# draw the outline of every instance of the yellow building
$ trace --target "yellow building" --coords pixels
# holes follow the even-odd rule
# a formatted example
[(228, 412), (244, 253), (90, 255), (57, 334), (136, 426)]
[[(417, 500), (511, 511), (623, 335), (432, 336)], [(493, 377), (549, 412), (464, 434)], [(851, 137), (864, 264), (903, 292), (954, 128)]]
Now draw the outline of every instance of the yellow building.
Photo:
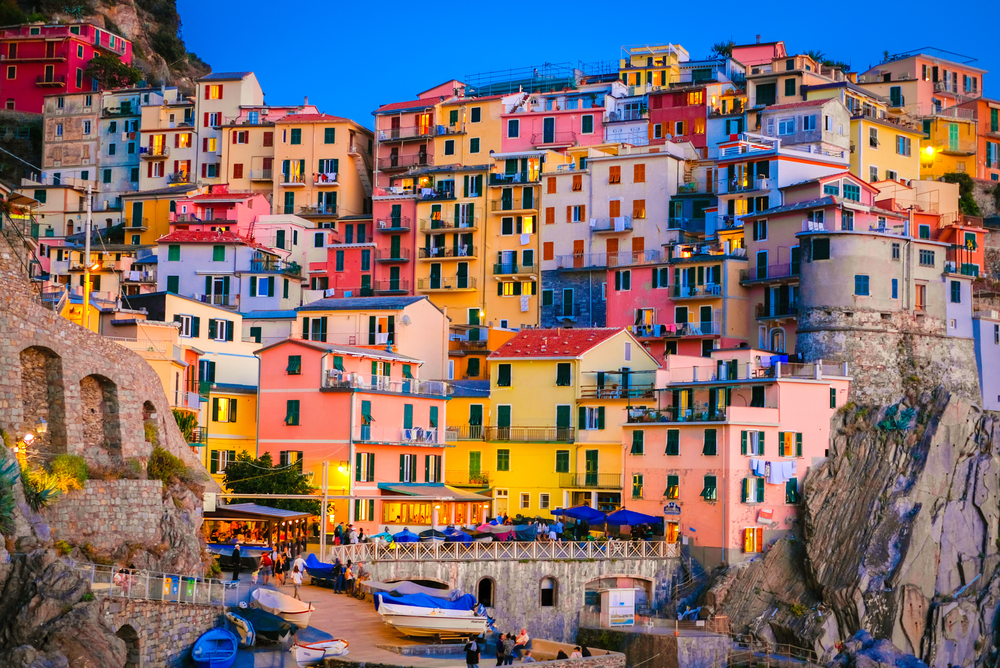
[(207, 192), (208, 188), (186, 183), (157, 189), (135, 192), (122, 195), (124, 212), (125, 242), (134, 245), (155, 245), (158, 239), (170, 232), (170, 214), (176, 211), (176, 201)]
[(315, 221), (318, 227), (335, 227), (334, 223), (338, 218), (371, 214), (373, 133), (349, 119), (323, 114), (292, 114), (275, 122), (273, 177), (273, 209), (275, 214), (293, 214)]
[(922, 117), (923, 132), (926, 137), (923, 141), (920, 156), (920, 180), (937, 180), (946, 173), (956, 172), (967, 173), (975, 179), (977, 175), (977, 147), (978, 143), (975, 110), (958, 107), (936, 110), (932, 115)]
[(621, 424), (625, 422), (627, 406), (653, 402), (657, 362), (631, 334), (621, 328), (523, 330), (490, 355), (489, 399), (461, 398), (464, 405), (449, 403), (449, 443), (456, 447), (448, 453), (452, 484), (479, 484), (493, 488), (494, 512), (549, 517), (549, 511), (557, 507), (584, 503), (606, 510), (622, 505), (622, 441)]
[(449, 336), (449, 378), (474, 381), (489, 381), (489, 369), (486, 358), (491, 353), (516, 335), (516, 331), (484, 327), (474, 325), (452, 324)]
[(747, 128), (759, 127), (759, 114), (766, 107), (801, 102), (803, 89), (807, 90), (828, 84), (849, 81), (851, 75), (844, 73), (840, 68), (823, 65), (817, 62), (807, 55), (797, 55), (771, 59), (771, 63), (752, 67), (746, 77), (747, 83)]
[(624, 84), (635, 88), (630, 94), (639, 94), (666, 87), (680, 80), (680, 63), (690, 60), (688, 52), (681, 45), (668, 44), (664, 45), (634, 45), (622, 47), (623, 58), (619, 59), (619, 76)]
[(240, 452), (245, 452), (254, 457), (257, 456), (257, 387), (220, 383), (213, 383), (208, 394), (203, 442), (207, 443), (203, 453), (203, 463), (206, 468), (218, 481), (222, 481), (227, 463), (233, 461)]
[(917, 125), (904, 118), (890, 114), (892, 102), (848, 80), (835, 83), (812, 85), (805, 88), (807, 100), (838, 99), (846, 106), (851, 115), (850, 131), (851, 151), (851, 162), (850, 171), (860, 178), (872, 183), (881, 180), (908, 180), (920, 178), (920, 154), (924, 134)]
[(275, 144), (275, 122), (289, 114), (314, 114), (319, 112), (314, 105), (283, 106), (252, 105), (240, 107), (238, 118), (225, 119), (225, 124), (217, 128), (221, 134), (220, 143), (219, 171), (231, 191), (261, 193), (270, 197), (273, 187)]

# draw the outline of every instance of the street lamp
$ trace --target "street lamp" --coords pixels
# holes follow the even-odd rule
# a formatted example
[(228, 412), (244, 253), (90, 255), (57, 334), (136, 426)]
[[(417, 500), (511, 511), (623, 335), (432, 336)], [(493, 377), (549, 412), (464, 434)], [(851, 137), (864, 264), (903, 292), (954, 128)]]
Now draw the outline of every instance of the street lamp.
[(43, 418), (39, 418), (38, 422), (35, 425), (36, 431), (39, 435), (47, 433), (47, 421)]

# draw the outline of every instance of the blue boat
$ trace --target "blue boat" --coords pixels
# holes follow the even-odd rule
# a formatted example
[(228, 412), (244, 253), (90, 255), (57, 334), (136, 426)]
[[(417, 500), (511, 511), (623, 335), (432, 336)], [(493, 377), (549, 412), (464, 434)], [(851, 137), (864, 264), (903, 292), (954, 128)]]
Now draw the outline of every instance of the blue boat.
[(235, 661), (237, 649), (237, 637), (226, 629), (216, 628), (205, 633), (196, 641), (192, 649), (192, 658), (197, 668), (230, 668)]

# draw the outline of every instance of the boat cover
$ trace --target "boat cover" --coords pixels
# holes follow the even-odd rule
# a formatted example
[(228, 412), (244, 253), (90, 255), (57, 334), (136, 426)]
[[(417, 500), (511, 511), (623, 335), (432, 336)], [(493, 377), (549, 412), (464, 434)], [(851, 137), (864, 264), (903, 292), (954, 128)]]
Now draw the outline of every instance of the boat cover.
[(278, 616), (257, 608), (248, 608), (234, 610), (236, 615), (250, 623), (252, 630), (258, 641), (262, 639), (274, 642), (283, 642), (299, 630), (298, 626), (289, 622)]
[(438, 598), (424, 594), (413, 594), (394, 596), (390, 593), (376, 591), (373, 595), (376, 611), (383, 602), (398, 605), (416, 607), (448, 609), (453, 610), (474, 610), (477, 605), (476, 598), (470, 594), (463, 595), (454, 600)]
[(314, 554), (309, 553), (305, 559), (307, 572), (311, 576), (320, 579), (332, 579), (334, 566), (320, 561)]
[(459, 589), (438, 589), (422, 586), (412, 582), (406, 581), (392, 583), (388, 583), (369, 581), (361, 583), (365, 586), (369, 587), (373, 592), (377, 591), (394, 592), (405, 595), (416, 594), (423, 594), (438, 599), (455, 600), (462, 595)]

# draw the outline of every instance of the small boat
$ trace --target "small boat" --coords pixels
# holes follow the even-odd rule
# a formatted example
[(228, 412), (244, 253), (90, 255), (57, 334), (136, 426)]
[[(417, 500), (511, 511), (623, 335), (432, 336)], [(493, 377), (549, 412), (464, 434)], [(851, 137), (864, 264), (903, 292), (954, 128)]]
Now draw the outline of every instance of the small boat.
[(197, 668), (230, 668), (235, 661), (237, 649), (237, 637), (227, 630), (218, 628), (207, 631), (197, 640), (192, 649), (192, 658)]
[(459, 610), (397, 605), (382, 602), (378, 609), (384, 622), (409, 637), (434, 637), (444, 639), (450, 639), (476, 636), (485, 632), (488, 621), (486, 617), (478, 616), (471, 610)]
[(303, 602), (272, 589), (258, 588), (252, 592), (252, 606), (278, 616), (287, 621), (300, 627), (307, 627), (311, 615), (315, 609), (310, 603)]
[(430, 529), (418, 533), (420, 542), (444, 542), (446, 538), (446, 534), (434, 529)]
[(243, 636), (247, 629), (242, 626), (241, 622), (246, 624), (249, 628), (244, 644), (250, 645), (265, 642), (279, 643), (285, 645), (290, 645), (300, 627), (291, 623), (276, 615), (258, 608), (242, 607), (234, 612), (227, 612), (227, 617), (234, 625), (238, 633)]
[(337, 639), (332, 639), (310, 643), (296, 643), (293, 647), (296, 657), (297, 663), (301, 666), (310, 666), (318, 663), (327, 657), (343, 656), (348, 654), (348, 641)]
[(229, 622), (233, 625), (239, 638), (239, 645), (246, 647), (250, 647), (254, 645), (256, 641), (255, 632), (252, 624), (245, 618), (232, 612), (226, 612), (225, 616)]

